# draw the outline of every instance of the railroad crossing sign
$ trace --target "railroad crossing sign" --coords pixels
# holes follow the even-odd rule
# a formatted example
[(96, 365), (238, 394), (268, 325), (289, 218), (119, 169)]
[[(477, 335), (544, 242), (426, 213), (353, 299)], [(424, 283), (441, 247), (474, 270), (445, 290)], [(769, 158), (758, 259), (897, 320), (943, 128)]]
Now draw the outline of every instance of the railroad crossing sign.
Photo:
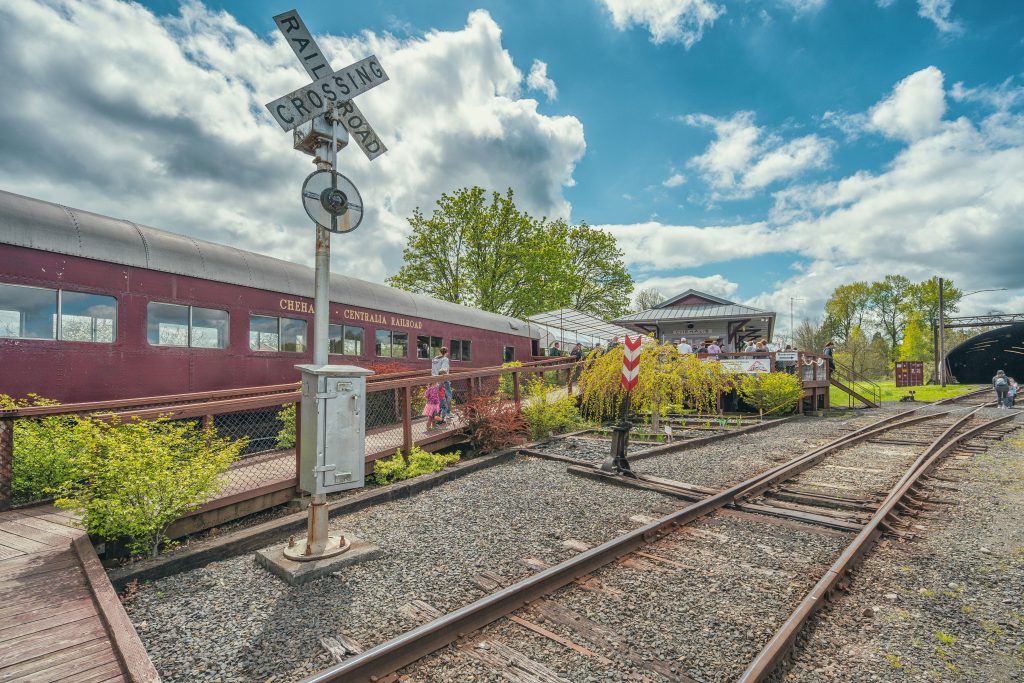
[(625, 336), (624, 343), (623, 366), (621, 379), (621, 383), (626, 392), (630, 392), (636, 386), (638, 379), (642, 340), (643, 336), (634, 336), (636, 337)]
[(284, 131), (291, 130), (319, 116), (332, 112), (371, 161), (388, 150), (351, 98), (363, 93), (389, 79), (376, 57), (371, 56), (337, 71), (333, 71), (296, 11), (292, 10), (273, 17), (276, 23), (313, 82), (264, 105)]

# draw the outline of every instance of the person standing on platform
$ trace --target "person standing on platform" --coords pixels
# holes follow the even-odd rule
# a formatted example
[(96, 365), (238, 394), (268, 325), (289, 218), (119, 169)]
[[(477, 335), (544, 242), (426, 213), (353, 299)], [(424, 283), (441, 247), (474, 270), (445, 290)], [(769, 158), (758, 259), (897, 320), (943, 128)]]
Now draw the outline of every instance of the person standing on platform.
[(717, 360), (722, 352), (721, 346), (719, 344), (717, 339), (713, 339), (708, 346), (707, 349), (708, 356), (710, 359)]
[(609, 351), (619, 346), (620, 346), (620, 338), (617, 336), (613, 336), (612, 340), (607, 349)]
[(555, 340), (551, 345), (548, 350), (548, 357), (558, 357), (562, 356), (562, 353), (559, 342)]
[(993, 378), (992, 383), (997, 396), (997, 408), (1004, 408), (1008, 406), (1007, 399), (1009, 388), (1009, 379), (1003, 370), (999, 370)]
[(576, 343), (569, 355), (576, 364), (575, 368), (571, 370), (573, 381), (579, 380), (578, 379), (582, 369), (581, 362), (583, 358), (584, 354), (581, 343)]
[(693, 349), (691, 345), (687, 342), (687, 338), (683, 337), (677, 346), (677, 350), (680, 355), (687, 355), (693, 353)]
[(422, 414), (428, 418), (427, 423), (427, 431), (431, 431), (437, 423), (444, 423), (438, 417), (441, 412), (441, 394), (443, 390), (439, 382), (431, 385), (425, 390), (425, 405)]
[(825, 344), (822, 354), (827, 362), (830, 375), (835, 369), (835, 365), (833, 356), (834, 350), (834, 342), (830, 341)]
[(437, 355), (432, 359), (431, 366), (431, 375), (437, 377), (441, 377), (443, 381), (443, 397), (440, 401), (440, 418), (437, 423), (444, 424), (451, 410), (451, 398), (452, 394), (451, 383), (448, 377), (450, 373), (450, 360), (448, 356), (448, 348), (442, 346), (439, 350)]

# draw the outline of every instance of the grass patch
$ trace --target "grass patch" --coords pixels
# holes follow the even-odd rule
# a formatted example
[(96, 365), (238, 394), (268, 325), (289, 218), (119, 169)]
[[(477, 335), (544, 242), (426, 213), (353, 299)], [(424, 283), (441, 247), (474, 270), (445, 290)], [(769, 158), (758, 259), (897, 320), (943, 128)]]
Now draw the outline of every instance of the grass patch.
[[(914, 391), (916, 400), (920, 402), (932, 401), (955, 397), (979, 388), (979, 385), (967, 384), (948, 385), (944, 387), (937, 385), (929, 385), (913, 387), (906, 387), (896, 388), (894, 380), (882, 380), (876, 382), (881, 390), (881, 401), (896, 401)], [(830, 401), (836, 405), (846, 405), (850, 397), (844, 392), (835, 387), (830, 387)]]

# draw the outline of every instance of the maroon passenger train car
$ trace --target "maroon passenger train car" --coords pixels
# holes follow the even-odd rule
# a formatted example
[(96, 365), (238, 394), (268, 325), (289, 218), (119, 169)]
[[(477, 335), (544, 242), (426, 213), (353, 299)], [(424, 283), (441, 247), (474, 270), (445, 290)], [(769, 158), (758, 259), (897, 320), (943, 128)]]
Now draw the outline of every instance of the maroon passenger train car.
[[(20, 398), (31, 392), (66, 403), (289, 383), (300, 379), (295, 364), (312, 362), (313, 274), (312, 268), (132, 223), (0, 191), (0, 392)], [(529, 360), (537, 333), (524, 322), (337, 274), (331, 280), (330, 331), (330, 363), (361, 365), (395, 361), (411, 369), (426, 368), (438, 346), (449, 346), (453, 366), (491, 366), (515, 359)]]

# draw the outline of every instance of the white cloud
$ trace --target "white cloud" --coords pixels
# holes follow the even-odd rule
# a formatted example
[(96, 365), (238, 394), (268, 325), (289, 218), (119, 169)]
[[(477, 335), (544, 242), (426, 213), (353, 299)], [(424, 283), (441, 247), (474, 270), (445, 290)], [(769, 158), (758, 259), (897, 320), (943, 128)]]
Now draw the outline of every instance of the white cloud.
[(935, 133), (939, 128), (946, 109), (943, 72), (933, 66), (929, 66), (909, 76), (897, 83), (889, 97), (875, 105), (868, 114), (867, 128), (880, 133), (888, 137), (912, 141)]
[(952, 10), (953, 0), (918, 0), (918, 15), (933, 22), (940, 32), (947, 33), (958, 33), (962, 31), (964, 27), (958, 22), (949, 18)]
[(704, 114), (690, 115), (680, 119), (691, 125), (710, 127), (717, 137), (702, 154), (690, 160), (689, 165), (699, 170), (703, 179), (715, 189), (714, 198), (739, 198), (752, 196), (753, 192), (776, 182), (795, 177), (809, 169), (824, 167), (829, 162), (832, 146), (831, 140), (813, 134), (788, 141), (775, 134), (765, 134), (765, 130), (755, 125), (753, 112), (743, 111), (727, 119), (719, 119)]
[[(187, 1), (176, 16), (159, 18), (134, 2), (18, 1), (0, 4), (0, 48), (5, 54), (0, 89), (23, 94), (17, 106), (0, 107), (0, 146), (5, 152), (0, 172), (1, 188), (311, 265), (313, 232), (297, 198), (302, 179), (312, 170), (310, 158), (291, 149), (291, 135), (280, 131), (262, 105), (309, 80), (278, 32), (258, 37), (227, 14)], [(368, 210), (358, 232), (335, 240), (334, 269), (378, 282), (398, 268), (408, 228), (406, 217), (418, 206), (429, 212), (440, 193), (473, 184), (499, 190), (512, 185), (518, 205), (534, 214), (567, 217), (571, 208), (562, 195), (585, 148), (582, 125), (576, 118), (540, 115), (534, 99), (518, 99), (525, 79), (502, 44), (501, 30), (486, 11), (474, 11), (461, 29), (402, 39), (365, 32), (355, 37), (315, 36), (336, 69), (374, 52), (392, 80), (359, 97), (359, 105), (390, 150), (369, 163), (354, 144), (342, 153), (341, 170), (357, 184)], [(75, 145), (58, 151), (59, 163), (37, 143), (40, 121), (60, 121), (61, 134)], [(39, 44), (62, 46), (59, 50), (37, 50)], [(39, 86), (40, 74), (47, 74), (46, 87)]]
[[(965, 117), (943, 122), (933, 96), (929, 116), (892, 116), (890, 130), (909, 140), (879, 172), (857, 171), (837, 180), (786, 188), (775, 193), (775, 204), (765, 221), (731, 226), (678, 226), (655, 223), (602, 226), (616, 236), (639, 283), (687, 276), (686, 269), (723, 263), (719, 272), (730, 280), (728, 262), (775, 253), (793, 253), (795, 262), (778, 281), (763, 281), (762, 292), (747, 302), (780, 312), (779, 328), (788, 328), (789, 296), (806, 299), (796, 305), (795, 318), (819, 316), (824, 302), (836, 285), (900, 272), (916, 282), (937, 275), (948, 277), (965, 290), (1006, 287), (1011, 291), (980, 294), (964, 301), (961, 314), (978, 314), (993, 309), (1016, 313), (1024, 299), (1020, 272), (1024, 241), (1019, 219), (1024, 213), (1024, 100), (1012, 94), (1012, 84), (993, 89), (956, 87), (954, 97), (975, 97), (1000, 103), (995, 112), (974, 121)], [(750, 164), (755, 155), (748, 152), (750, 144), (737, 144), (731, 158)], [(932, 84), (942, 82), (943, 74), (925, 74)]]
[(652, 42), (659, 44), (666, 42), (682, 43), (687, 50), (701, 40), (705, 27), (710, 27), (725, 11), (725, 7), (708, 0), (600, 0), (611, 15), (613, 23), (621, 32), (633, 25), (645, 26), (650, 33)]
[(686, 183), (687, 179), (683, 174), (675, 173), (662, 182), (663, 187), (672, 188), (680, 186)]
[(779, 0), (785, 5), (789, 7), (798, 14), (814, 12), (819, 10), (827, 4), (827, 0)]
[(529, 88), (544, 93), (549, 101), (554, 101), (557, 97), (557, 87), (553, 80), (548, 77), (547, 72), (547, 64), (540, 60), (534, 59), (530, 72), (527, 79), (527, 84)]
[(702, 277), (686, 275), (674, 276), (657, 276), (639, 280), (635, 285), (634, 292), (653, 287), (667, 298), (674, 296), (689, 289), (693, 289), (727, 299), (733, 296), (738, 288), (738, 284), (729, 280), (720, 274)]

